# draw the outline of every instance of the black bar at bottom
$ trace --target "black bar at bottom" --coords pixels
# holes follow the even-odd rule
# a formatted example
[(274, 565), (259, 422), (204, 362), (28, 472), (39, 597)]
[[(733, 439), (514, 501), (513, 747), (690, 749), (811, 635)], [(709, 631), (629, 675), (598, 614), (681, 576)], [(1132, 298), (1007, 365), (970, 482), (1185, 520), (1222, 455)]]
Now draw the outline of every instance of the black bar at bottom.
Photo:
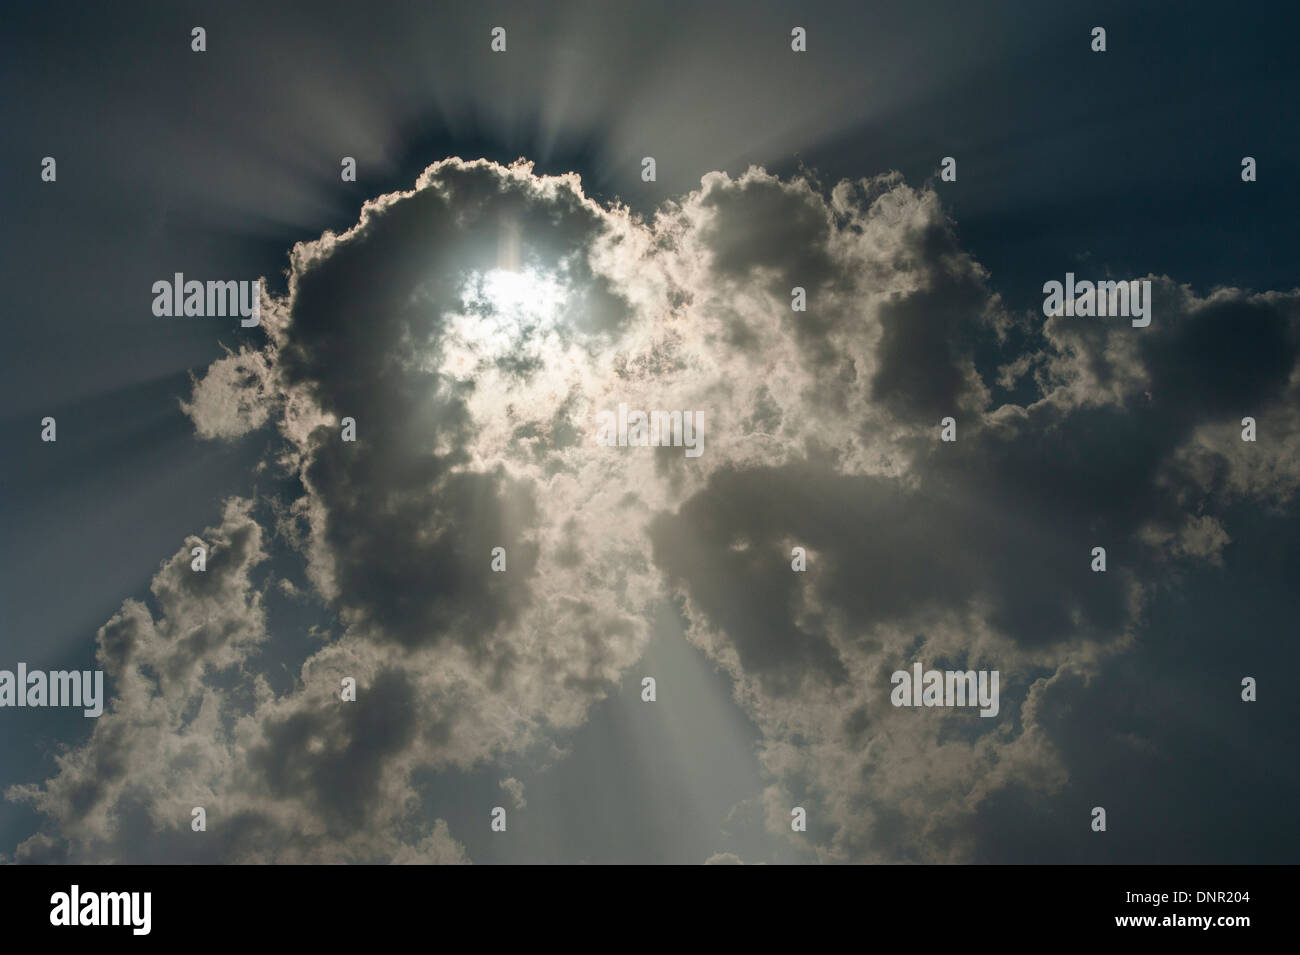
[(212, 943), (277, 940), (373, 943), (404, 931), (431, 931), (430, 944), (498, 944), (511, 937), (534, 943), (607, 939), (636, 945), (637, 938), (684, 939), (686, 931), (731, 941), (757, 936), (771, 945), (787, 930), (802, 949), (829, 941), (825, 932), (846, 932), (863, 943), (902, 935), (947, 944), (1016, 938), (1021, 931), (1144, 939), (1205, 937), (1230, 944), (1260, 929), (1277, 933), (1287, 927), (1295, 867), (1175, 866), (1017, 867), (939, 866), (790, 867), (728, 882), (716, 874), (693, 884), (683, 874), (615, 867), (598, 877), (586, 866), (541, 872), (531, 867), (451, 868), (330, 866), (203, 867), (151, 866), (0, 866), (0, 906), (8, 939), (78, 934), (79, 941), (114, 938), (127, 945), (185, 941)]

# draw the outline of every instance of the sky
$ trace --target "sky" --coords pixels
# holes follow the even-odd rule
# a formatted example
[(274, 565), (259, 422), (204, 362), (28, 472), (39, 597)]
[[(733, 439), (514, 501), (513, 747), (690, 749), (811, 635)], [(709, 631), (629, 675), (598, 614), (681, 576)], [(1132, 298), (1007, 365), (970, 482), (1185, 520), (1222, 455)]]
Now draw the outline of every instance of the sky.
[[(103, 670), (105, 710), (0, 706), (0, 857), (19, 862), (767, 863), (1292, 863), (1300, 856), (1295, 674), (1300, 457), (1300, 290), (1297, 286), (1296, 14), (1278, 3), (1231, 11), (1211, 4), (485, 3), (234, 3), (6, 8), (0, 38), (6, 148), (0, 152), (5, 345), (0, 351), (0, 670)], [(192, 280), (263, 281), (257, 327), (227, 316), (158, 317), (153, 286), (179, 272)], [(894, 705), (892, 675), (930, 669), (999, 673), (999, 711)], [(1044, 313), (1045, 283), (1081, 280), (1149, 282), (1150, 322)], [(599, 421), (620, 407), (702, 415), (701, 448), (603, 446)]]

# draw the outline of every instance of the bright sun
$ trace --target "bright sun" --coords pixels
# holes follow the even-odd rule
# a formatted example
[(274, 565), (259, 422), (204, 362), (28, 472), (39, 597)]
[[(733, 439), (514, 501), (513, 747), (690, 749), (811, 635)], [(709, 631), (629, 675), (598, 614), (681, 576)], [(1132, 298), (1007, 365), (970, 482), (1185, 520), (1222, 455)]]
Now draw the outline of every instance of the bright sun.
[(566, 296), (564, 286), (557, 281), (555, 276), (532, 269), (513, 270), (494, 268), (481, 274), (477, 281), (471, 281), (469, 301), (478, 306), (487, 305), (500, 321), (512, 321), (528, 324), (550, 323), (558, 318)]
[(562, 333), (560, 326), (568, 307), (569, 289), (558, 274), (530, 268), (517, 270), (495, 268), (467, 275), (461, 290), (464, 312), (448, 316), (441, 334), (439, 372), (454, 378), (466, 379), (502, 359), (527, 357), (535, 354)]

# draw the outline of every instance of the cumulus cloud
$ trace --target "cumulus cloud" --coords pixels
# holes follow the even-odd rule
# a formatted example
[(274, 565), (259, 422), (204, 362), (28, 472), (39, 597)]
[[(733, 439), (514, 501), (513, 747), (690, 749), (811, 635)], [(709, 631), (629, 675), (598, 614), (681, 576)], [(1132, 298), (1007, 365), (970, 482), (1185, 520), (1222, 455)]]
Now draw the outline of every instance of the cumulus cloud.
[[(1217, 563), (1234, 532), (1218, 509), (1234, 498), (1286, 502), (1296, 487), (1298, 295), (1218, 290), (1207, 298), (1158, 276), (1151, 328), (1010, 314), (930, 190), (910, 188), (895, 174), (821, 189), (752, 169), (738, 179), (716, 172), (647, 221), (587, 198), (576, 176), (537, 177), (530, 166), (447, 160), (429, 167), (412, 190), (369, 201), (354, 229), (294, 247), (287, 295), (264, 304), (265, 346), (227, 354), (196, 380), (187, 409), (200, 436), (228, 440), (272, 424), (280, 440), (275, 463), (299, 490), (275, 506), (277, 539), (299, 555), (312, 590), (339, 622), (288, 690), (275, 691), (257, 667), (268, 632), (256, 570), (268, 557), (251, 501), (231, 501), (210, 541), (208, 573), (190, 572), (187, 547), (162, 566), (152, 585), (159, 613), (132, 599), (99, 633), (99, 655), (118, 692), (89, 742), (64, 755), (52, 780), (14, 790), (52, 820), (18, 855), (135, 858), (141, 851), (190, 852), (189, 807), (206, 804), (223, 830), (201, 851), (236, 860), (468, 861), (444, 821), (423, 818), (415, 771), (469, 766), (556, 741), (580, 723), (646, 649), (654, 605), (676, 599), (692, 643), (732, 677), (736, 699), (759, 729), (765, 823), (831, 861), (964, 860), (979, 853), (980, 820), (1012, 794), (1059, 792), (1072, 775), (1057, 704), (1140, 644), (1154, 580), (1170, 562)], [(1003, 698), (998, 720), (959, 710), (899, 710), (888, 703), (889, 674), (918, 660), (928, 667), (1000, 670)], [(704, 452), (597, 446), (596, 414), (625, 402), (633, 409), (692, 410), (704, 415)], [(1273, 436), (1258, 452), (1232, 431), (1248, 412)], [(1023, 377), (1033, 380), (1035, 400), (1023, 406), (994, 397)], [(791, 806), (809, 808), (809, 833), (790, 833)], [(1089, 571), (1092, 547), (1108, 548), (1108, 572)], [(958, 441), (938, 441), (940, 418), (956, 418)], [(523, 785), (509, 777), (500, 786), (522, 808)], [(792, 548), (806, 548), (807, 572), (791, 571)], [(357, 702), (340, 701), (339, 685), (355, 678)], [(807, 312), (791, 310), (793, 287), (807, 292)], [(341, 440), (343, 419), (355, 421), (356, 442)]]
[(506, 792), (510, 797), (515, 808), (520, 809), (525, 808), (527, 804), (524, 794), (524, 783), (513, 777), (508, 777), (500, 782), (500, 788)]
[(721, 852), (712, 854), (705, 862), (704, 865), (744, 865), (743, 860), (733, 853), (727, 852)]
[[(450, 861), (462, 854), (440, 819), (414, 848), (385, 831), (385, 827), (424, 825), (410, 816), (401, 783), (383, 762), (410, 735), (410, 701), (400, 674), (376, 681), (376, 691), (349, 710), (312, 699), (306, 691), (278, 701), (257, 666), (258, 648), (268, 637), (261, 591), (252, 584), (252, 573), (268, 558), (251, 500), (228, 500), (222, 520), (162, 564), (151, 585), (158, 612), (133, 599), (97, 633), (97, 661), (117, 688), (110, 707), (95, 723), (89, 742), (58, 757), (59, 773), (43, 786), (15, 786), (8, 795), (28, 802), (57, 821), (61, 842), (39, 832), (17, 849), (19, 861), (115, 861), (125, 859), (220, 861), (383, 861), (403, 850)], [(193, 809), (202, 808), (216, 837), (192, 830)], [(192, 570), (191, 544), (207, 547), (206, 570)]]

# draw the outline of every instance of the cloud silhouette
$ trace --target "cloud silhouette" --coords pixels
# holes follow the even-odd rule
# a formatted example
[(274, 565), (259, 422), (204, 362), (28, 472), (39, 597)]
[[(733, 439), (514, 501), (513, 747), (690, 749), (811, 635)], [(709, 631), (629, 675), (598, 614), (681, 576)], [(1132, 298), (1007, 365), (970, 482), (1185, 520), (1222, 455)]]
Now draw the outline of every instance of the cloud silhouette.
[[(99, 656), (117, 692), (89, 741), (63, 755), (53, 779), (10, 790), (45, 814), (49, 825), (18, 848), (17, 859), (203, 858), (227, 861), (468, 861), (446, 823), (421, 809), (417, 771), (471, 767), (537, 746), (558, 747), (646, 650), (656, 605), (676, 600), (690, 641), (732, 678), (736, 700), (759, 730), (765, 824), (830, 861), (965, 860), (988, 857), (1021, 808), (1095, 777), (1096, 748), (1078, 736), (1090, 710), (1117, 711), (1125, 667), (1150, 666), (1147, 622), (1182, 574), (1222, 565), (1241, 507), (1283, 507), (1298, 484), (1300, 294), (1219, 289), (1206, 298), (1157, 276), (1152, 326), (1010, 314), (931, 190), (909, 187), (895, 174), (821, 188), (754, 169), (735, 179), (718, 172), (647, 220), (586, 197), (576, 176), (538, 177), (529, 165), (448, 159), (428, 167), (412, 190), (369, 201), (354, 229), (294, 247), (287, 295), (263, 302), (266, 345), (227, 354), (197, 379), (186, 408), (200, 437), (225, 441), (274, 427), (267, 463), (293, 490), (271, 501), (228, 501), (204, 575), (190, 571), (187, 547), (162, 565), (152, 584), (158, 612), (132, 599), (99, 632)], [(278, 642), (263, 607), (271, 548), (300, 562), (309, 595), (334, 617), (289, 688), (273, 688), (267, 646)], [(1001, 671), (1000, 717), (890, 706), (889, 673), (919, 660), (927, 666)], [(701, 413), (705, 451), (599, 446), (595, 416), (618, 406)], [(1126, 738), (1121, 711), (1112, 736), (1140, 755), (1142, 735), (1170, 744), (1145, 715)], [(206, 805), (213, 833), (191, 840), (190, 808)], [(1270, 437), (1250, 446), (1236, 433), (1248, 413)], [(789, 831), (793, 805), (808, 808), (808, 833)], [(939, 441), (940, 418), (956, 418), (957, 442)], [(1107, 573), (1090, 571), (1092, 547), (1108, 549)], [(524, 785), (511, 776), (500, 785), (520, 808)], [(807, 549), (807, 572), (791, 570), (792, 547)], [(793, 287), (806, 289), (807, 312), (791, 310)], [(1034, 392), (1026, 404), (1006, 397), (1021, 382)], [(347, 677), (358, 685), (355, 703), (339, 698)]]

